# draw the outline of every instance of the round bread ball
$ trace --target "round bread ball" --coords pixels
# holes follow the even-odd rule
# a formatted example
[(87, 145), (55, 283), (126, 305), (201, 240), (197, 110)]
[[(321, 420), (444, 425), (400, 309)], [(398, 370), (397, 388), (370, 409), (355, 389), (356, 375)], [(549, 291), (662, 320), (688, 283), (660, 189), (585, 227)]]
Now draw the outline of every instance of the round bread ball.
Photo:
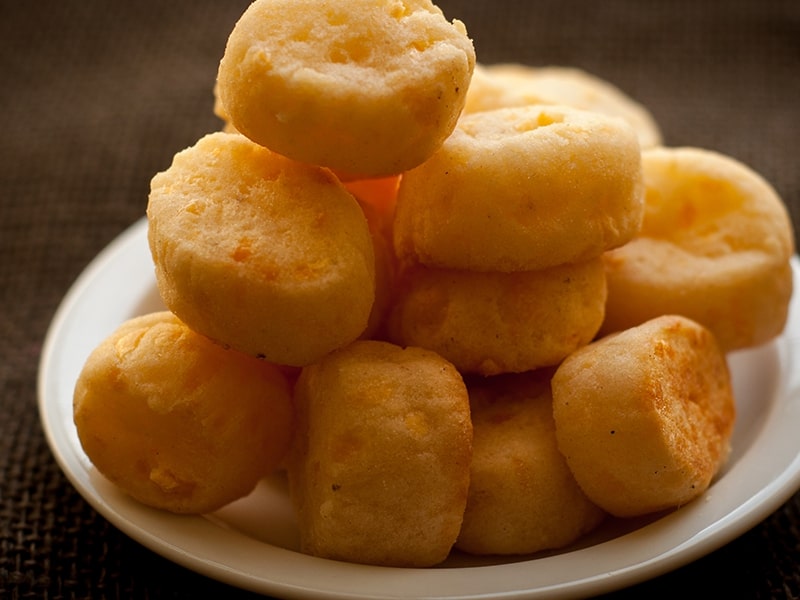
[(195, 145), (175, 155), (172, 166), (153, 177), (147, 212), (149, 223), (148, 235), (159, 291), (167, 307), (191, 327), (225, 346), (284, 365), (303, 366), (359, 337), (366, 328), (375, 297), (375, 256), (368, 223), (357, 201), (329, 171), (287, 159), (251, 142), (241, 135), (219, 132), (202, 137)]
[(499, 109), (465, 115), (441, 149), (425, 163), (403, 175), (398, 193), (394, 227), (394, 245), (400, 259), (435, 267), (480, 271), (529, 271), (595, 258), (607, 250), (625, 243), (638, 234), (643, 212), (643, 193), (640, 151), (635, 131), (621, 119), (562, 106), (541, 105)]
[(231, 32), (218, 71), (219, 98), (233, 126), (254, 141), (293, 159), (325, 166), (350, 175), (374, 177), (398, 174), (424, 161), (449, 136), (461, 112), (475, 61), (474, 48), (461, 21), (448, 22), (440, 9), (428, 0), (257, 0), (248, 7)]
[(790, 259), (794, 253), (794, 234), (786, 208), (775, 191), (761, 176), (739, 161), (716, 152), (696, 147), (646, 149), (642, 156), (646, 189), (645, 212), (641, 232), (631, 243), (607, 253), (608, 302), (602, 332), (608, 333), (629, 328), (661, 314), (682, 314), (708, 327), (725, 351), (757, 346), (779, 335), (785, 326), (793, 287)]
[(322, 557), (383, 566), (428, 567), (444, 561), (457, 537), (463, 517), (469, 483), (472, 431), (466, 386), (454, 367), (435, 353), (417, 348), (401, 348), (382, 341), (358, 341), (303, 369), (295, 388), (297, 423), (295, 440), (287, 463), (291, 498), (297, 511), (303, 552)]
[(650, 112), (645, 106), (634, 100), (613, 84), (578, 68), (555, 66), (540, 67), (511, 63), (502, 63), (489, 65), (476, 64), (467, 94), (464, 113), (470, 113), (506, 107), (540, 104), (551, 104), (566, 105), (624, 119), (636, 130), (641, 148), (646, 148), (662, 145), (662, 136), (659, 126)]
[(398, 344), (424, 347), (435, 351), (450, 361), (463, 373), (495, 374), (526, 371), (557, 364), (574, 350), (590, 342), (596, 334), (604, 318), (606, 287), (602, 257), (579, 263), (562, 265), (542, 270), (505, 273), (430, 268), (419, 265), (405, 268), (399, 278), (387, 323), (387, 338)]
[(456, 547), (465, 552), (482, 555), (524, 554), (565, 547), (597, 527), (604, 519), (605, 513), (588, 499), (577, 484), (557, 446), (549, 381), (552, 369), (514, 375), (469, 379), (468, 386), (473, 427), (473, 455), (468, 499), (463, 522)]
[(223, 348), (191, 330), (169, 312), (158, 312), (131, 319), (109, 336), (91, 353), (78, 377), (74, 392), (74, 421), (83, 450), (100, 473), (132, 497), (144, 504), (177, 513), (206, 514), (250, 493), (259, 479), (278, 468), (289, 449), (293, 419), (290, 389), (283, 374), (269, 363)]
[(578, 483), (591, 500), (609, 513), (621, 517), (637, 516), (684, 505), (704, 492), (727, 458), (735, 419), (735, 403), (726, 359), (710, 330), (684, 317), (665, 315), (624, 331), (603, 338), (573, 353), (562, 362), (552, 379), (553, 409), (558, 445)]

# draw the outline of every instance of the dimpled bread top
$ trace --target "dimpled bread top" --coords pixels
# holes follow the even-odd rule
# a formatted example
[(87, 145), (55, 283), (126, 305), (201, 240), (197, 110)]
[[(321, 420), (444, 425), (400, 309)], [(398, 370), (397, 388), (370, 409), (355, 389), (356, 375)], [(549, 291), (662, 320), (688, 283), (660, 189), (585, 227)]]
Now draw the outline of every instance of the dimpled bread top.
[(642, 148), (656, 147), (662, 143), (662, 136), (658, 125), (648, 109), (628, 96), (613, 84), (580, 69), (569, 67), (533, 67), (521, 64), (505, 63), (489, 65), (476, 65), (463, 112), (470, 113), (499, 108), (537, 104), (561, 104), (625, 119), (636, 130)]
[(245, 353), (262, 356), (279, 364), (302, 365), (357, 337), (365, 329), (374, 298), (374, 252), (367, 222), (356, 200), (328, 170), (293, 161), (249, 141), (243, 135), (218, 132), (207, 135), (190, 148), (178, 153), (169, 169), (153, 177), (148, 205), (149, 237), (160, 292), (166, 306), (197, 331)]
[(430, 266), (481, 271), (513, 271), (537, 269), (594, 258), (606, 250), (626, 243), (638, 233), (643, 211), (643, 187), (641, 173), (641, 152), (635, 132), (624, 120), (566, 106), (530, 105), (475, 113), (463, 116), (453, 134), (427, 162), (402, 175), (393, 232), (397, 256)]
[[(173, 168), (154, 177), (150, 216), (152, 222), (186, 232), (171, 239), (214, 262), (224, 262), (233, 272), (240, 271), (260, 280), (280, 280), (299, 286), (314, 285), (339, 275), (337, 267), (346, 262), (340, 256), (366, 244), (348, 243), (352, 228), (348, 227), (350, 221), (361, 221), (364, 225), (360, 233), (368, 241), (366, 222), (360, 214), (358, 206), (330, 172), (315, 169), (270, 153), (235, 134), (217, 133), (202, 138), (195, 148), (205, 152), (189, 151), (175, 155)], [(157, 216), (172, 213), (169, 220), (159, 220)]]
[(461, 21), (448, 22), (438, 8), (428, 0), (256, 0), (241, 17), (231, 34), (218, 71), (219, 97), (235, 128), (253, 140), (287, 156), (349, 173), (373, 176), (398, 173), (421, 162), (438, 147), (454, 126), (462, 108), (475, 60), (474, 50)]
[(741, 253), (750, 252), (768, 256), (771, 261), (785, 264), (795, 252), (793, 229), (787, 210), (774, 188), (760, 175), (735, 159), (710, 150), (690, 147), (666, 148), (647, 149), (642, 156), (646, 190), (645, 214), (640, 237), (668, 241), (689, 253), (701, 257), (741, 260)]

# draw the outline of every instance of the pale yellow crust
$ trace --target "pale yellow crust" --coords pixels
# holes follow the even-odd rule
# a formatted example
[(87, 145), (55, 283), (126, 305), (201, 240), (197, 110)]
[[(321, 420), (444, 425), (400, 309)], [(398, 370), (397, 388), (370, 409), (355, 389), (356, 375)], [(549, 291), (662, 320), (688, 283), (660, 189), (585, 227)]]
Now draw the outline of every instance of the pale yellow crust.
[(640, 149), (634, 130), (623, 120), (563, 106), (527, 106), (466, 114), (441, 149), (425, 163), (403, 175), (398, 194), (394, 232), (395, 248), (399, 258), (435, 267), (487, 271), (516, 271), (541, 269), (566, 263), (586, 261), (628, 241), (639, 231), (643, 208)]
[(384, 342), (359, 341), (304, 369), (296, 385), (297, 428), (288, 466), (290, 493), (298, 515), (302, 551), (317, 556), (375, 565), (420, 567), (436, 565), (447, 557), (460, 529), (468, 491), (472, 433), (467, 390), (460, 375), (451, 364), (430, 351), (414, 348), (403, 349)]
[(604, 317), (606, 290), (603, 262), (600, 257), (589, 261), (534, 271), (503, 273), (430, 268), (419, 265), (404, 269), (401, 273), (387, 323), (388, 339), (400, 344), (426, 347), (439, 353), (463, 372), (487, 375), (526, 371), (557, 364), (574, 350), (590, 342), (596, 334)]
[(646, 187), (645, 214), (640, 234), (630, 243), (606, 254), (609, 295), (603, 333), (625, 329), (661, 314), (681, 314), (696, 320), (712, 330), (723, 349), (729, 351), (759, 345), (777, 336), (784, 329), (793, 288), (793, 279), (790, 260), (794, 253), (794, 235), (786, 208), (773, 188), (749, 167), (730, 157), (708, 150), (687, 147), (651, 149), (643, 152), (643, 168)]
[(74, 392), (74, 420), (82, 448), (99, 472), (128, 494), (146, 505), (178, 513), (208, 513), (250, 493), (260, 478), (277, 469), (289, 449), (293, 419), (291, 395), (285, 376), (273, 365), (221, 347), (189, 329), (169, 312), (159, 312), (131, 319), (120, 326), (91, 353), (79, 375)]
[(302, 366), (357, 338), (365, 330), (375, 297), (375, 256), (368, 224), (358, 203), (329, 171), (286, 159), (263, 148), (237, 134), (213, 133), (176, 155), (169, 169), (153, 177), (148, 207), (149, 239), (159, 290), (167, 307), (193, 328), (224, 345), (283, 365)]
[(553, 409), (558, 445), (581, 488), (594, 503), (615, 516), (630, 517), (680, 506), (696, 498), (707, 489), (728, 456), (736, 411), (730, 376), (724, 355), (709, 330), (685, 317), (666, 315), (592, 343), (569, 356), (559, 367), (552, 379)]
[(535, 104), (559, 104), (623, 118), (636, 130), (642, 149), (662, 145), (662, 135), (656, 120), (648, 109), (608, 81), (575, 67), (555, 66), (538, 67), (513, 63), (500, 63), (490, 65), (476, 64), (464, 108), (464, 113), (477, 112), (499, 108)]
[(537, 372), (467, 380), (473, 427), (473, 456), (470, 479), (470, 488), (463, 524), (455, 547), (471, 554), (490, 555), (524, 554), (565, 547), (597, 527), (604, 520), (605, 512), (591, 502), (580, 489), (557, 446), (549, 380), (552, 370), (542, 370)]
[(461, 21), (448, 22), (439, 8), (428, 0), (257, 0), (249, 6), (231, 32), (219, 67), (218, 88), (222, 109), (235, 128), (258, 143), (294, 159), (329, 167), (341, 172), (372, 177), (397, 174), (424, 161), (451, 132), (461, 112), (475, 61), (474, 49)]

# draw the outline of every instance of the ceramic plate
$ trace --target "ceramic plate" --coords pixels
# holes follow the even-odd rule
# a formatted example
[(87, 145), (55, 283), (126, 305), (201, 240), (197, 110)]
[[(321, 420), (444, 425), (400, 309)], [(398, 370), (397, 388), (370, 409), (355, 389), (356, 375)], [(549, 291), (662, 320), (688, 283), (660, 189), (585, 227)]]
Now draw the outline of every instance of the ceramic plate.
[[(559, 552), (509, 559), (484, 560), (453, 554), (444, 565), (429, 569), (378, 568), (315, 558), (299, 553), (296, 526), (281, 478), (264, 480), (251, 495), (209, 516), (178, 516), (144, 507), (119, 492), (98, 474), (81, 449), (72, 420), (72, 389), (88, 353), (125, 319), (162, 308), (156, 289), (152, 264), (146, 240), (146, 221), (136, 222), (91, 263), (64, 299), (50, 327), (42, 355), (39, 379), (39, 407), (45, 433), (55, 456), (68, 478), (94, 508), (123, 532), (164, 557), (207, 576), (248, 590), (285, 598), (427, 598), (468, 599), (561, 598), (609, 592), (667, 572), (715, 550), (766, 518), (800, 488), (800, 371), (789, 368), (800, 363), (800, 303), (795, 295), (786, 331), (779, 339), (757, 349), (731, 354), (730, 362), (738, 404), (738, 418), (733, 440), (733, 452), (724, 470), (704, 496), (680, 509), (661, 516), (629, 521), (611, 521), (578, 545)], [(795, 256), (792, 267), (797, 281), (800, 264)]]

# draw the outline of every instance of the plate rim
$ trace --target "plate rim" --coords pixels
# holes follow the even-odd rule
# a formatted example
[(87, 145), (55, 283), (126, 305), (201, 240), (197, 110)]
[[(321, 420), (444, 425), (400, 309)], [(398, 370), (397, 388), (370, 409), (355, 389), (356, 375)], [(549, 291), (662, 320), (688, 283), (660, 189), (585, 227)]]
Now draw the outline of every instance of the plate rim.
[[(57, 391), (65, 385), (56, 372), (64, 356), (59, 344), (77, 334), (69, 329), (71, 317), (101, 281), (100, 277), (128, 264), (152, 276), (152, 264), (141, 264), (149, 254), (146, 242), (147, 220), (143, 216), (114, 238), (80, 273), (55, 311), (43, 343), (37, 379), (37, 406), (46, 440), (61, 470), (83, 498), (115, 527), (150, 550), (186, 568), (228, 584), (254, 592), (288, 598), (430, 598), (437, 579), (450, 579), (451, 589), (437, 592), (434, 596), (454, 600), (502, 598), (562, 598), (604, 593), (627, 587), (674, 570), (721, 547), (765, 519), (800, 488), (800, 442), (793, 443), (794, 456), (753, 495), (676, 546), (642, 561), (600, 561), (608, 567), (571, 581), (522, 587), (513, 583), (519, 580), (519, 571), (532, 562), (546, 568), (567, 557), (589, 560), (600, 552), (620, 555), (619, 545), (666, 527), (686, 514), (703, 513), (710, 502), (694, 502), (638, 530), (591, 547), (557, 555), (483, 566), (404, 569), (351, 564), (307, 556), (288, 549), (275, 547), (226, 528), (202, 516), (177, 516), (140, 505), (115, 489), (94, 472), (81, 449), (75, 446), (76, 434), (65, 429), (64, 401)], [(776, 384), (776, 397), (757, 439), (782, 421), (780, 411), (800, 408), (800, 377), (780, 368), (781, 381)], [(800, 350), (800, 301), (794, 293), (784, 335), (757, 351), (774, 351), (784, 367)], [(478, 584), (479, 579), (496, 578), (510, 586), (493, 592)], [(248, 553), (255, 554), (268, 563), (266, 576)], [(791, 260), (795, 281), (800, 273), (800, 262), (795, 254)], [(303, 574), (293, 577), (280, 576), (281, 569), (299, 569)], [(711, 487), (707, 495), (713, 496), (716, 486), (725, 486), (725, 476)], [(207, 550), (192, 544), (207, 542), (210, 535), (216, 544), (205, 544)], [(458, 573), (458, 577), (447, 577), (441, 574)], [(799, 423), (800, 416), (789, 414)]]

